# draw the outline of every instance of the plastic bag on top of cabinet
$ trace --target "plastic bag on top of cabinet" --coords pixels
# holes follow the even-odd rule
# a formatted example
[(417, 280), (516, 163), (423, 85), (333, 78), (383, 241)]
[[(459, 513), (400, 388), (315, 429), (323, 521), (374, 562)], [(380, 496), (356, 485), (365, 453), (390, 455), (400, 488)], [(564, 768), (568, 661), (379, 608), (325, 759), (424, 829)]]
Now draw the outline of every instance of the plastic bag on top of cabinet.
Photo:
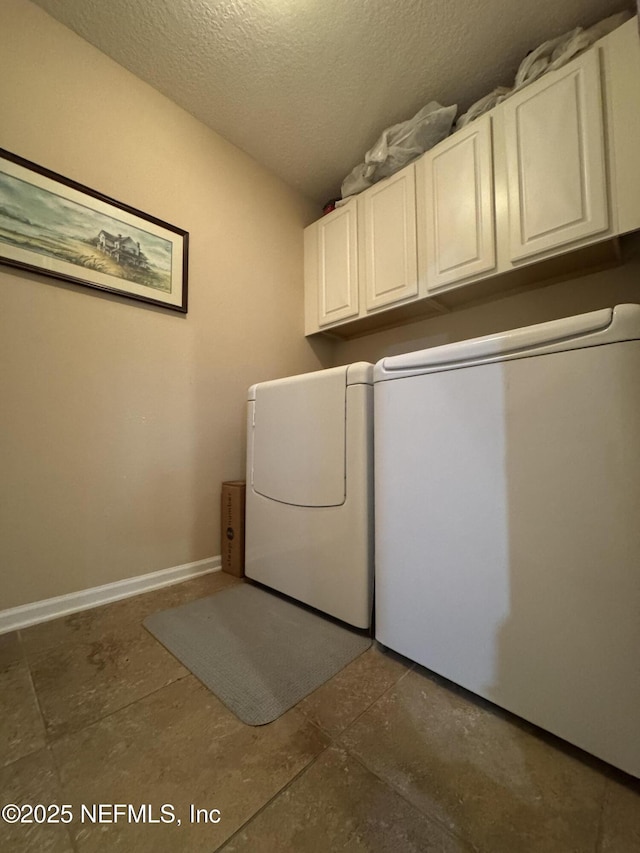
[(565, 65), (579, 53), (588, 48), (598, 40), (614, 30), (630, 19), (631, 13), (625, 11), (608, 17), (589, 28), (585, 29), (578, 27), (554, 39), (547, 41), (530, 53), (522, 62), (516, 75), (513, 91), (517, 91), (547, 73)]
[(456, 122), (456, 129), (460, 129), (470, 122), (482, 115), (518, 91), (544, 75), (565, 65), (572, 59), (600, 39), (627, 21), (632, 15), (628, 12), (622, 12), (608, 17), (587, 29), (578, 27), (560, 36), (545, 42), (529, 53), (519, 66), (512, 88), (498, 87), (490, 93), (474, 103)]
[(342, 182), (342, 198), (356, 194), (371, 186), (378, 181), (393, 174), (434, 146), (449, 134), (457, 111), (457, 105), (445, 107), (434, 101), (426, 105), (409, 120), (389, 127), (381, 135), (375, 144), (365, 155), (364, 163), (358, 164)]
[(474, 103), (463, 115), (459, 117), (456, 123), (456, 129), (460, 129), (470, 122), (492, 109), (499, 103), (512, 91), (506, 87), (499, 86), (487, 95)]

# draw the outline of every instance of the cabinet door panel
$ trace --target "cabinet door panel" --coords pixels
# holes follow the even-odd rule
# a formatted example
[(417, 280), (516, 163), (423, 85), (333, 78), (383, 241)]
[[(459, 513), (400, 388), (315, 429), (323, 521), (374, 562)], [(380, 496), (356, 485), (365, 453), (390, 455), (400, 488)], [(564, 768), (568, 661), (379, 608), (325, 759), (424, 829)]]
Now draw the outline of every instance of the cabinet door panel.
[(411, 165), (361, 194), (364, 219), (364, 264), (366, 309), (369, 310), (403, 301), (418, 294), (415, 198), (415, 166)]
[(605, 231), (609, 225), (604, 158), (604, 133), (599, 60), (597, 48), (570, 64), (563, 73), (558, 72), (531, 85), (505, 102), (504, 108), (509, 196), (510, 246), (511, 260), (518, 260)]
[(337, 210), (318, 222), (318, 320), (320, 327), (358, 314), (358, 273), (357, 254), (356, 199)]
[(491, 117), (486, 115), (444, 142), (421, 160), (417, 170), (419, 191), (424, 193), (425, 224), (420, 233), (426, 244), (426, 272), (428, 289), (432, 290), (493, 269), (496, 265)]

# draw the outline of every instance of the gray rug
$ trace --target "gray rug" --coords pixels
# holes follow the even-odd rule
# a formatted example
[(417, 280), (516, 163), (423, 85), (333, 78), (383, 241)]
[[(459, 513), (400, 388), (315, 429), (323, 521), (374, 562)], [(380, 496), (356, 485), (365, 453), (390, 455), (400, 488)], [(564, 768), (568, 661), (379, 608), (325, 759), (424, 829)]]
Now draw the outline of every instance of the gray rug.
[(371, 645), (371, 639), (267, 591), (246, 583), (172, 609), (154, 614), (144, 621), (145, 627), (244, 722), (256, 726), (271, 722), (334, 675)]

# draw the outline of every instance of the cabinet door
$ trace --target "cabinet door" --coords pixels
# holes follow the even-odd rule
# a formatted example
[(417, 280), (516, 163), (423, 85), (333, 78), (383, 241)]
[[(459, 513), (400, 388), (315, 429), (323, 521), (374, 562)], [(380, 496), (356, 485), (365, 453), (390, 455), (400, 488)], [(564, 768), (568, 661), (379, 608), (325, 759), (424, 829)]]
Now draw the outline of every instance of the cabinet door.
[(440, 144), (418, 162), (416, 169), (418, 191), (420, 274), (426, 276), (427, 290), (433, 290), (494, 269), (496, 265), (492, 137), (491, 116), (484, 116)]
[(364, 260), (364, 284), (365, 302), (367, 311), (405, 300), (418, 295), (415, 193), (415, 170), (412, 164), (393, 176), (373, 186), (360, 196), (363, 221), (361, 230)]
[(357, 199), (353, 200), (329, 214), (317, 223), (318, 233), (318, 324), (322, 326), (347, 318), (357, 316), (359, 310), (358, 303), (358, 269), (357, 246)]
[(599, 53), (597, 47), (570, 64), (566, 68), (550, 74), (511, 97), (504, 103), (505, 137), (507, 160), (511, 260), (522, 259), (599, 233), (607, 229), (609, 223), (604, 158), (604, 135)]

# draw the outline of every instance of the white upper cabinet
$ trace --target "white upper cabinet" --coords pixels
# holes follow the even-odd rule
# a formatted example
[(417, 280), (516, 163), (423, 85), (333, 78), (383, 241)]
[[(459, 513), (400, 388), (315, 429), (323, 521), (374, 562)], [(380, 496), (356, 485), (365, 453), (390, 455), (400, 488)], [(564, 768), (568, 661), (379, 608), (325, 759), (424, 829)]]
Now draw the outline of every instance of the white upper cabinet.
[(317, 299), (318, 325), (323, 326), (358, 315), (359, 308), (358, 299), (357, 209), (356, 199), (353, 200), (329, 214), (318, 222), (316, 234), (317, 244)]
[(415, 170), (413, 163), (391, 177), (376, 184), (358, 197), (359, 209), (361, 257), (361, 276), (366, 310), (369, 311), (398, 303), (418, 295), (416, 223)]
[(495, 269), (496, 259), (491, 115), (486, 115), (450, 137), (422, 158), (415, 167), (418, 199), (419, 257), (420, 279), (426, 278), (428, 292)]
[(551, 250), (605, 231), (609, 224), (605, 163), (605, 151), (599, 49), (594, 48), (561, 70), (542, 78), (511, 97), (503, 104), (508, 183), (510, 258), (514, 261)]
[(562, 68), (553, 70), (452, 135), (395, 175), (379, 182), (305, 230), (305, 303), (307, 335), (322, 331), (345, 337), (458, 307), (475, 298), (589, 268), (615, 256), (614, 238), (640, 228), (640, 42), (636, 17), (603, 38)]

